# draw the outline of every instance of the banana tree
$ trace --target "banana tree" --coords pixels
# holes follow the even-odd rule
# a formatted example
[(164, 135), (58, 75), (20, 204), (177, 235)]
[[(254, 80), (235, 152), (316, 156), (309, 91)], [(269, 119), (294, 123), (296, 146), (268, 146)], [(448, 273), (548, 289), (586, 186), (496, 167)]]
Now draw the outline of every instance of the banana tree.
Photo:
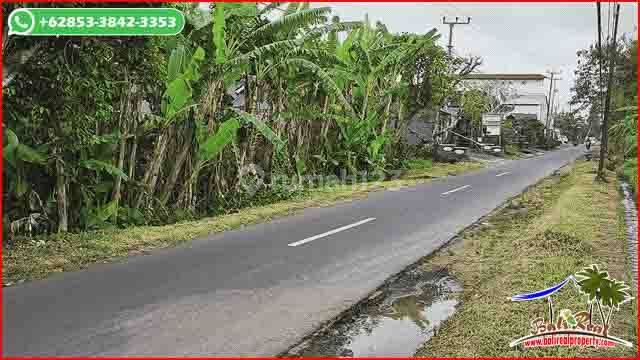
[[(154, 194), (158, 178), (167, 150), (167, 146), (171, 137), (175, 134), (175, 124), (184, 120), (187, 111), (195, 106), (193, 90), (194, 83), (200, 80), (201, 76), (200, 68), (205, 58), (205, 52), (201, 47), (197, 47), (191, 56), (187, 56), (188, 52), (184, 45), (178, 45), (170, 54), (167, 69), (167, 79), (161, 108), (162, 116), (155, 118), (155, 126), (159, 129), (160, 134), (151, 159), (146, 169), (142, 182), (146, 191), (139, 194), (135, 207), (139, 208), (145, 199)], [(174, 166), (179, 171), (184, 161), (184, 157), (179, 157)], [(173, 185), (171, 184), (170, 188), (165, 191), (162, 202), (166, 203), (170, 191)]]
[(307, 56), (314, 51), (304, 48), (305, 43), (331, 30), (346, 29), (347, 25), (326, 25), (327, 16), (330, 11), (327, 7), (311, 9), (308, 5), (290, 4), (282, 14), (273, 14), (275, 4), (260, 9), (254, 4), (229, 4), (216, 3), (214, 9), (212, 32), (213, 36), (213, 51), (216, 55), (216, 62), (208, 65), (210, 75), (207, 87), (207, 94), (202, 103), (203, 116), (207, 118), (209, 135), (213, 136), (220, 116), (215, 113), (221, 108), (225, 90), (243, 80), (245, 98), (244, 112), (258, 119), (264, 126), (255, 126), (256, 122), (245, 121), (237, 133), (238, 140), (234, 148), (237, 169), (242, 168), (246, 161), (253, 161), (250, 144), (254, 142), (258, 134), (268, 140), (270, 136), (264, 129), (271, 129), (275, 124), (268, 124), (269, 117), (265, 117), (261, 104), (268, 103), (277, 116), (270, 117), (274, 122), (280, 119), (278, 114), (284, 110), (283, 73), (288, 71), (288, 59), (294, 56)]

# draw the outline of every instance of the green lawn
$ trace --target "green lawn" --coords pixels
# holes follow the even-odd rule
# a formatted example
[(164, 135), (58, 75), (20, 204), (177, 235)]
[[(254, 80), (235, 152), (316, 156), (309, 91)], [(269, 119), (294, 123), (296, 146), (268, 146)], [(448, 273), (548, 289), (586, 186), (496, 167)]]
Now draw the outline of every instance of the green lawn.
[[(635, 356), (636, 348), (601, 349), (555, 348), (526, 350), (508, 348), (509, 342), (529, 333), (532, 318), (547, 315), (547, 305), (541, 301), (514, 303), (507, 299), (512, 295), (546, 288), (579, 271), (582, 267), (596, 263), (608, 270), (611, 276), (630, 283), (631, 277), (622, 207), (614, 173), (608, 172), (609, 183), (594, 182), (596, 162), (581, 161), (569, 172), (546, 179), (511, 202), (507, 207), (495, 211), (476, 228), (463, 232), (461, 240), (425, 263), (425, 267), (446, 267), (463, 285), (462, 304), (457, 311), (417, 353), (418, 356), (440, 357), (601, 356)], [(623, 306), (613, 317), (611, 334), (637, 344), (637, 304), (635, 300)], [(554, 299), (557, 309), (567, 308), (577, 311), (586, 309), (585, 300), (573, 287), (562, 289)]]

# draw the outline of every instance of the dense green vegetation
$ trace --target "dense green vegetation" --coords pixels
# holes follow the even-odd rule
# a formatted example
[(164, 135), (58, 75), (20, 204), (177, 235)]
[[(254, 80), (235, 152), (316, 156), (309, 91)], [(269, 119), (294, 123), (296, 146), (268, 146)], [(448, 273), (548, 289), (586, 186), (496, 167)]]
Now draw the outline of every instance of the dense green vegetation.
[[(347, 176), (363, 172), (382, 174), (404, 165), (412, 150), (401, 141), (408, 122), (418, 111), (437, 109), (451, 95), (461, 77), (478, 67), (480, 59), (451, 57), (435, 42), (439, 36), (434, 29), (424, 34), (391, 34), (382, 23), (342, 22), (326, 7), (312, 7), (304, 3), (257, 5), (253, 3), (219, 3), (202, 13), (195, 4), (169, 4), (186, 12), (188, 24), (180, 36), (156, 38), (42, 38), (4, 37), (5, 72), (3, 76), (4, 116), (4, 232), (10, 236), (29, 233), (79, 231), (136, 225), (156, 225), (230, 212), (243, 207), (289, 198), (297, 188), (271, 180), (284, 175), (293, 182), (312, 174)], [(4, 4), (3, 9), (5, 19), (16, 4)], [(478, 109), (469, 97), (468, 108)], [(76, 3), (64, 6), (96, 6)]]
[[(613, 81), (611, 85), (611, 112), (609, 116), (609, 138), (607, 149), (607, 164), (610, 169), (619, 168), (624, 176), (637, 187), (637, 128), (638, 116), (637, 109), (638, 105), (637, 82), (637, 41), (623, 38), (618, 40), (615, 51), (617, 52)], [(600, 138), (600, 119), (602, 119), (604, 97), (602, 95), (606, 86), (609, 58), (608, 53), (613, 50), (611, 44), (603, 44), (603, 56), (599, 54), (595, 45), (578, 52), (578, 66), (576, 72), (576, 77), (571, 104), (576, 106), (572, 112), (562, 113), (556, 121), (558, 127), (574, 138), (579, 139), (589, 136)], [(600, 66), (602, 66), (602, 82), (600, 75)]]
[(343, 201), (349, 201), (366, 197), (371, 192), (381, 190), (394, 190), (427, 182), (433, 179), (457, 175), (482, 168), (483, 164), (479, 162), (464, 161), (433, 165), (431, 160), (407, 161), (407, 167), (398, 178), (387, 181), (359, 183), (340, 182), (323, 187), (305, 188), (290, 195), (286, 200), (275, 201), (270, 197), (270, 204), (243, 208), (234, 213), (221, 215), (159, 226), (135, 226), (124, 229), (105, 229), (34, 237), (29, 241), (16, 241), (3, 250), (3, 285), (7, 286), (26, 281), (47, 277), (53, 273), (78, 270), (96, 263), (112, 262), (124, 256), (146, 254), (158, 248), (170, 247), (215, 233), (237, 229), (247, 225), (265, 222), (279, 217), (288, 216), (309, 207), (318, 207), (331, 206)]

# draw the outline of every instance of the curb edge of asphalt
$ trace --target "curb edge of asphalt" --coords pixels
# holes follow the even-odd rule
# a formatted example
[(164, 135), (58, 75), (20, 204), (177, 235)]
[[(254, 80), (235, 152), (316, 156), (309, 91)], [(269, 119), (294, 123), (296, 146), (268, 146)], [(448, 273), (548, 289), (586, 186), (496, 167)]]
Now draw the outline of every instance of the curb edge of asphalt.
[(572, 169), (576, 162), (584, 158), (584, 155), (580, 155), (575, 159), (555, 169), (548, 175), (525, 187), (518, 193), (506, 199), (494, 208), (474, 221), (470, 224), (463, 228), (429, 253), (421, 257), (417, 260), (409, 264), (398, 272), (389, 276), (380, 284), (368, 292), (353, 304), (342, 310), (332, 318), (325, 321), (309, 332), (303, 335), (292, 345), (275, 355), (276, 358), (298, 357), (290, 352), (325, 332), (335, 324), (349, 317), (369, 301), (372, 296), (399, 278), (411, 272), (452, 245), (461, 240), (459, 235), (478, 226), (497, 211), (504, 209), (513, 200), (551, 177), (560, 176), (560, 169)]

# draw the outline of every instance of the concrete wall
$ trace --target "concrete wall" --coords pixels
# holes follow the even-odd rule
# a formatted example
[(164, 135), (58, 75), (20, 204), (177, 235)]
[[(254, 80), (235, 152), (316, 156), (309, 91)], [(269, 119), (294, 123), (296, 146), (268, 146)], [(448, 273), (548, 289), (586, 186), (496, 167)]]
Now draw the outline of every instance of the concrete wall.
[(510, 81), (510, 84), (515, 88), (516, 92), (520, 95), (539, 94), (545, 94), (544, 85), (544, 80), (524, 80), (522, 81)]
[(535, 114), (538, 120), (539, 121), (544, 124), (546, 123), (547, 114), (547, 110), (546, 97), (544, 94), (534, 94), (530, 95), (517, 96), (505, 102), (511, 104), (515, 106), (513, 113), (530, 114)]

